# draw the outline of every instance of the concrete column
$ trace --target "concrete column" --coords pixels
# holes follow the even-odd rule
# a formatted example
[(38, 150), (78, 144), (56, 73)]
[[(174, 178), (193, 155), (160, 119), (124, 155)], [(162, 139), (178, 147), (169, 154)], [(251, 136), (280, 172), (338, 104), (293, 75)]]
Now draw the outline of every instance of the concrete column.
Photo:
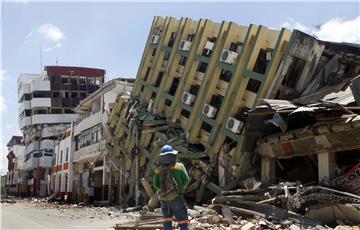
[(331, 179), (335, 176), (336, 164), (336, 160), (335, 153), (333, 152), (326, 152), (322, 153), (318, 153), (317, 155), (318, 159), (318, 173), (319, 181), (321, 181), (324, 179)]
[(105, 184), (106, 178), (106, 158), (104, 155), (103, 160), (103, 167), (102, 182), (102, 200), (106, 199), (105, 198), (105, 188), (106, 182)]
[(61, 173), (61, 183), (60, 192), (65, 192), (65, 184), (66, 180), (65, 182), (66, 178), (65, 180), (65, 174), (63, 173)]
[(261, 160), (261, 180), (264, 184), (268, 184), (274, 181), (276, 175), (275, 168), (276, 170), (275, 160), (270, 158), (264, 157), (262, 157)]

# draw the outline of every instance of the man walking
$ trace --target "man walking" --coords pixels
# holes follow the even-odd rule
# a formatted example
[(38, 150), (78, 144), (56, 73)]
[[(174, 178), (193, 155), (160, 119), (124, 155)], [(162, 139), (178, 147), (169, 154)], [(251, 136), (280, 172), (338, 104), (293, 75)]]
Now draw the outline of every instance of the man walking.
[(188, 217), (186, 203), (183, 195), (185, 188), (189, 182), (189, 177), (185, 167), (182, 163), (176, 162), (177, 151), (173, 149), (173, 147), (169, 145), (164, 145), (161, 150), (159, 159), (160, 167), (156, 169), (153, 180), (153, 184), (158, 193), (164, 218), (163, 222), (164, 228), (166, 230), (172, 229), (173, 216), (175, 216), (177, 223), (181, 230), (188, 230)]

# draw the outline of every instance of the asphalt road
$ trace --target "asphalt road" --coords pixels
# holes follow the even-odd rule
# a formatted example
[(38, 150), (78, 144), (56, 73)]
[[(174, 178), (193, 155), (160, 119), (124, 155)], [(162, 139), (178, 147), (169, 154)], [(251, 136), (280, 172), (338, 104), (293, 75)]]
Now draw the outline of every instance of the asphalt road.
[(33, 203), (21, 201), (13, 204), (7, 203), (2, 203), (0, 207), (1, 215), (1, 229), (113, 229), (113, 226), (118, 223), (129, 220), (130, 217), (108, 208), (88, 208), (90, 207), (76, 208), (68, 207), (66, 208), (59, 206), (54, 207), (44, 203)]

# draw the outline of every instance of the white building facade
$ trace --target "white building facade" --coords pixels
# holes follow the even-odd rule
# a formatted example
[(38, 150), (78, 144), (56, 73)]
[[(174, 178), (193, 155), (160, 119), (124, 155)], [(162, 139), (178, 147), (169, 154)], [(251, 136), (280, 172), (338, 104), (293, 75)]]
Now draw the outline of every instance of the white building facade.
[(19, 122), (19, 127), (23, 132), (25, 147), (25, 156), (23, 169), (28, 172), (27, 177), (27, 182), (30, 188), (30, 195), (38, 195), (43, 196), (50, 193), (50, 175), (56, 139), (59, 134), (64, 133), (69, 127), (71, 123), (76, 121), (80, 116), (72, 111), (78, 104), (80, 100), (84, 98), (103, 84), (105, 71), (100, 69), (85, 68), (77, 67), (47, 66), (41, 74), (21, 74), (18, 80)]
[(117, 80), (111, 80), (103, 85), (100, 89), (82, 101), (75, 110), (80, 116), (80, 120), (74, 127), (74, 152), (72, 156), (72, 160), (74, 166), (72, 178), (73, 182), (73, 193), (78, 201), (89, 200), (109, 200), (109, 184), (111, 180), (111, 168), (108, 153), (105, 148), (106, 125), (110, 112), (111, 108), (119, 93), (126, 92), (130, 92), (132, 88), (132, 83), (127, 81)]

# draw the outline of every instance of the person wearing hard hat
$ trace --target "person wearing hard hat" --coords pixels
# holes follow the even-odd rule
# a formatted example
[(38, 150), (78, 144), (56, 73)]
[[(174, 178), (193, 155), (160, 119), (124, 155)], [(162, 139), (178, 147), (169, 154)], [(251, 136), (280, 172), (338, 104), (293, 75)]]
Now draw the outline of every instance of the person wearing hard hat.
[(185, 188), (189, 182), (189, 177), (187, 171), (185, 167), (182, 163), (176, 162), (177, 152), (172, 146), (168, 145), (164, 145), (161, 150), (159, 158), (159, 167), (155, 171), (153, 181), (153, 185), (157, 191), (161, 205), (162, 210), (164, 219), (163, 220), (163, 225), (165, 230), (172, 229), (172, 225), (173, 217), (175, 217), (178, 225), (181, 230), (188, 230), (188, 216), (187, 211), (186, 202), (184, 198), (184, 192)]

